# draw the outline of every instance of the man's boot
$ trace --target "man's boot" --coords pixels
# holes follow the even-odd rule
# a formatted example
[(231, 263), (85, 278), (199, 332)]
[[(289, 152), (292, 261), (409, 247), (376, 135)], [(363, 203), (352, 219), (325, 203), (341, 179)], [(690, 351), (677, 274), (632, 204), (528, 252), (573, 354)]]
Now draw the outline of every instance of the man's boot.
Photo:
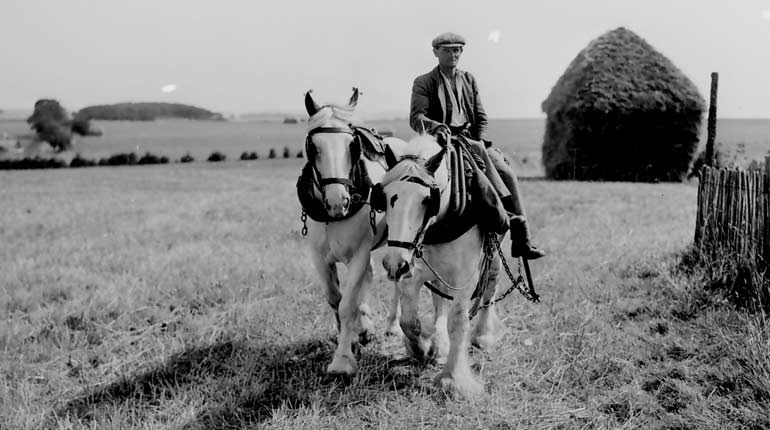
[(545, 252), (532, 245), (530, 232), (527, 219), (522, 216), (512, 216), (510, 219), (510, 235), (512, 243), (511, 254), (513, 258), (523, 257), (529, 260), (533, 260), (546, 256)]

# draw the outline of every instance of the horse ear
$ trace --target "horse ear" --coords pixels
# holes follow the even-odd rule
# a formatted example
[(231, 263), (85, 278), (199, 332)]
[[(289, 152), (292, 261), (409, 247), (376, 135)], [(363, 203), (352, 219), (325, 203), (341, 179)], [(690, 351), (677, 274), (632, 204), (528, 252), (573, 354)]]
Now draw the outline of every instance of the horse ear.
[(443, 146), (441, 150), (426, 161), (425, 165), (426, 169), (431, 175), (435, 174), (435, 173), (443, 160), (444, 156), (446, 152), (446, 146)]
[(353, 87), (353, 93), (348, 103), (349, 107), (353, 108), (357, 106), (359, 95), (361, 95), (362, 94), (357, 87)]
[(385, 145), (385, 157), (386, 163), (389, 169), (393, 167), (398, 163), (398, 159), (394, 153), (389, 145)]
[(312, 90), (308, 90), (305, 94), (305, 98), (304, 102), (308, 115), (312, 117), (314, 115), (322, 108), (316, 103), (311, 94)]

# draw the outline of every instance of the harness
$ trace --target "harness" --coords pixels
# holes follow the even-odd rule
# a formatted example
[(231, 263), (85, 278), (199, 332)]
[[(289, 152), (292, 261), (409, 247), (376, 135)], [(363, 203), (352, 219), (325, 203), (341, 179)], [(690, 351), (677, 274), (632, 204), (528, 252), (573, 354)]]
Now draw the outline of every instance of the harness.
[[(483, 275), (488, 272), (489, 266), (497, 251), (507, 274), (512, 283), (508, 290), (491, 302), (481, 303), (484, 292), (482, 286), (488, 284), (480, 279), (472, 295), (475, 301), (469, 314), (469, 319), (473, 318), (478, 311), (487, 308), (504, 299), (514, 290), (518, 290), (524, 297), (533, 302), (539, 302), (539, 297), (534, 289), (527, 259), (520, 259), (527, 274), (526, 282), (521, 273), (522, 265), (520, 263), (518, 277), (514, 277), (507, 263), (496, 234), (485, 230), (482, 245), (484, 259), (480, 273)], [(413, 256), (419, 258), (434, 275), (438, 281), (450, 290), (461, 290), (445, 281), (423, 256), (423, 244), (447, 243), (459, 237), (474, 225), (475, 221), (467, 225), (455, 225), (455, 227), (461, 226), (460, 232), (452, 234), (449, 240), (430, 242), (426, 240), (432, 230), (444, 229), (446, 225), (439, 225), (440, 219), (429, 228), (425, 228), (432, 217), (438, 215), (441, 192), (435, 184), (426, 183), (423, 179), (413, 176), (406, 176), (400, 180), (415, 183), (430, 189), (425, 213), (421, 224), (412, 242), (388, 240), (386, 245), (405, 249), (413, 252)], [(465, 189), (457, 186), (457, 180), (465, 182), (467, 174), (472, 174), (463, 167), (469, 166), (472, 171), (480, 160), (475, 160), (465, 144), (453, 148), (448, 144), (448, 154), (450, 165), (450, 179), (446, 189), (454, 194), (450, 198), (450, 209), (447, 218), (451, 218), (452, 205), (456, 211), (458, 206), (469, 210), (473, 205), (467, 205), (464, 195), (457, 195), (460, 189), (465, 193)], [(387, 202), (382, 183), (372, 186), (370, 197), (371, 211), (385, 211)], [(423, 284), (436, 294), (448, 300), (454, 300), (452, 296), (442, 291), (430, 282)], [(458, 216), (455, 220), (447, 220), (448, 224), (463, 219)], [(399, 162), (414, 157), (403, 157)], [(472, 210), (466, 214), (474, 215)]]
[[(331, 222), (344, 220), (353, 216), (367, 203), (372, 185), (364, 160), (364, 156), (369, 159), (375, 161), (384, 154), (382, 143), (382, 137), (373, 130), (364, 127), (351, 125), (347, 127), (319, 127), (309, 131), (305, 140), (305, 152), (308, 161), (303, 168), (296, 185), (298, 198), (302, 207), (301, 219), (303, 223), (302, 233), (304, 237), (307, 233), (306, 219), (309, 217), (318, 222)], [(317, 149), (312, 139), (314, 135), (322, 133), (335, 134), (347, 134), (353, 136), (353, 140), (350, 144), (351, 164), (351, 169), (347, 177), (324, 177), (316, 167), (315, 160), (317, 153)], [(325, 197), (325, 187), (332, 184), (340, 184), (346, 187), (351, 197), (350, 207), (346, 215), (340, 216), (331, 216), (324, 206), (323, 201)], [(369, 218), (372, 229), (376, 232), (374, 216)], [(315, 189), (321, 194), (321, 200), (316, 196)]]
[(332, 134), (349, 134), (354, 138), (350, 146), (352, 164), (355, 165), (360, 158), (361, 151), (359, 142), (355, 139), (356, 135), (351, 128), (331, 127), (318, 127), (308, 132), (305, 143), (305, 151), (310, 164), (312, 164), (314, 173), (314, 181), (318, 186), (322, 194), (325, 195), (324, 186), (332, 184), (342, 184), (349, 188), (354, 187), (353, 181), (349, 178), (341, 178), (337, 177), (325, 178), (320, 173), (315, 165), (315, 158), (317, 154), (317, 150), (312, 140), (312, 136), (323, 133)]

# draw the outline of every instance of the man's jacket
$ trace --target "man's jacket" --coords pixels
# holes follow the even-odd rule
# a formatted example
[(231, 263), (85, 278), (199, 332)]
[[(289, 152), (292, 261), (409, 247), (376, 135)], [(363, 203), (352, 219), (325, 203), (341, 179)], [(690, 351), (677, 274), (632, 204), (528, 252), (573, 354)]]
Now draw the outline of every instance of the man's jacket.
[[(444, 124), (447, 114), (447, 108), (444, 95), (440, 94), (441, 82), (442, 78), (438, 66), (431, 71), (416, 78), (413, 84), (410, 109), (410, 127), (418, 133), (423, 131), (431, 133), (439, 124)], [(463, 106), (470, 125), (469, 131), (471, 140), (489, 140), (487, 136), (487, 117), (478, 93), (478, 88), (475, 78), (468, 72), (457, 70), (463, 83)]]

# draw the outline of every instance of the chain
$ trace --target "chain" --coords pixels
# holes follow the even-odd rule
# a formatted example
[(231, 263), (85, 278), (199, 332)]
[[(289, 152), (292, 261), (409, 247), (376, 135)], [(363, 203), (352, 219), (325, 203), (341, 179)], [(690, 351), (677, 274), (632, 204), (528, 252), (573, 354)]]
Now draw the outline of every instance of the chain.
[[(532, 295), (532, 292), (524, 288), (526, 283), (521, 271), (521, 265), (520, 261), (517, 269), (518, 275), (515, 279), (505, 257), (499, 241), (493, 233), (490, 235), (491, 241), (488, 258), (494, 259), (494, 250), (496, 249), (501, 259), (502, 264), (509, 279), (511, 280), (512, 284), (501, 296), (490, 302), (482, 304), (469, 312), (469, 319), (473, 319), (479, 310), (486, 309), (503, 300), (516, 289), (528, 300), (534, 303), (540, 301), (537, 297)], [(493, 244), (495, 248), (491, 248)], [(481, 301), (481, 294), (479, 299)]]
[(377, 234), (376, 221), (376, 212), (373, 208), (371, 209), (370, 210), (370, 214), (369, 219), (370, 217), (370, 223), (372, 230), (373, 234), (375, 235)]
[(306, 236), (308, 232), (307, 223), (306, 224), (307, 218), (307, 214), (305, 210), (303, 208), (301, 215), (301, 219), (303, 226), (301, 232), (302, 236)]

